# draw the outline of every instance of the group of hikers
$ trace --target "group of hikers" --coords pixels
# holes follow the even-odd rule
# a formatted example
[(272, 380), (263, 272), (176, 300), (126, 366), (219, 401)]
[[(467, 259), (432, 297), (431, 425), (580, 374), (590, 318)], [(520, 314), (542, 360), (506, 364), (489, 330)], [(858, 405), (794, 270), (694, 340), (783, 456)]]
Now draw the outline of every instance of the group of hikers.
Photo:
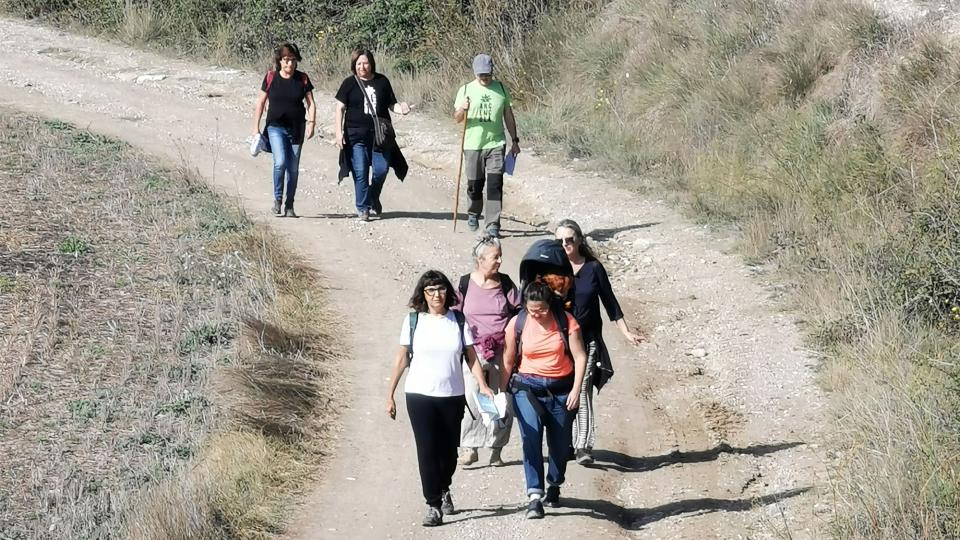
[[(397, 143), (390, 112), (405, 115), (412, 110), (407, 103), (399, 101), (388, 78), (377, 71), (373, 51), (359, 48), (352, 53), (350, 61), (351, 75), (344, 79), (335, 95), (336, 104), (334, 121), (336, 146), (340, 149), (338, 181), (352, 175), (355, 189), (355, 206), (358, 219), (365, 222), (383, 214), (381, 193), (390, 168), (401, 181), (405, 178), (408, 166)], [(454, 118), (459, 123), (464, 121), (463, 156), (469, 202), (467, 225), (471, 231), (478, 231), (480, 214), (484, 215), (484, 233), (499, 238), (503, 188), (504, 165), (508, 132), (510, 145), (509, 154), (515, 156), (521, 152), (509, 90), (493, 76), (493, 60), (489, 55), (480, 54), (472, 61), (475, 80), (461, 86), (456, 96)], [(297, 45), (286, 42), (274, 48), (273, 68), (264, 77), (254, 110), (251, 154), (268, 151), (273, 155), (273, 197), (272, 212), (278, 216), (297, 217), (294, 208), (302, 144), (315, 135), (316, 106), (313, 94), (314, 87), (307, 74), (297, 69), (302, 57)], [(264, 128), (259, 127), (266, 109)], [(486, 212), (484, 212), (484, 188), (486, 188)]]
[[(397, 351), (390, 378), (386, 409), (391, 419), (396, 417), (395, 393), (403, 373), (406, 408), (414, 433), (423, 495), (428, 507), (423, 526), (442, 525), (444, 516), (456, 513), (450, 488), (457, 466), (477, 463), (480, 448), (490, 448), (489, 465), (504, 466), (502, 451), (509, 441), (514, 418), (520, 432), (527, 501), (526, 518), (544, 518), (544, 506), (558, 507), (568, 461), (591, 465), (596, 429), (593, 398), (613, 374), (612, 363), (603, 339), (601, 302), (608, 317), (632, 345), (645, 340), (628, 326), (605, 271), (576, 221), (560, 220), (553, 239), (534, 242), (519, 265), (519, 286), (501, 268), (500, 220), (505, 156), (521, 152), (508, 89), (493, 77), (493, 60), (483, 53), (473, 60), (474, 80), (460, 87), (454, 101), (454, 120), (464, 122), (463, 157), (468, 186), (468, 229), (478, 231), (482, 214), (485, 227), (472, 251), (476, 269), (460, 277), (456, 287), (444, 273), (432, 269), (420, 276), (408, 303), (411, 312), (403, 317)], [(409, 114), (410, 106), (398, 100), (388, 78), (377, 72), (373, 52), (359, 49), (350, 56), (351, 76), (345, 78), (336, 93), (335, 136), (339, 150), (340, 179), (353, 175), (357, 217), (364, 222), (383, 213), (381, 193), (389, 168), (402, 180), (408, 168), (397, 144), (389, 113)], [(315, 134), (316, 108), (309, 76), (296, 69), (302, 57), (295, 44), (282, 43), (274, 51), (274, 68), (264, 77), (255, 110), (251, 153), (267, 150), (273, 154), (274, 214), (293, 217), (301, 144)], [(508, 396), (504, 413), (492, 421), (484, 417), (479, 400), (498, 403), (498, 395)], [(544, 435), (549, 449), (546, 476), (542, 451)], [(267, 117), (262, 132), (259, 125), (266, 107)]]

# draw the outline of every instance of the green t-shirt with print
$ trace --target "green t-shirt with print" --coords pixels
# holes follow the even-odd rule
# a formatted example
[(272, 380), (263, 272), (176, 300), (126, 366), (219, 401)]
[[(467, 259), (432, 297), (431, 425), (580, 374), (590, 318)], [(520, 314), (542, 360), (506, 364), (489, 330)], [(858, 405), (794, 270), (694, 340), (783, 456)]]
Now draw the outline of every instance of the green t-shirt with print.
[(464, 150), (484, 150), (506, 145), (503, 117), (505, 108), (511, 106), (510, 94), (500, 81), (494, 80), (485, 87), (475, 80), (459, 88), (454, 106), (458, 108), (464, 103), (465, 97), (470, 98), (470, 106), (467, 116), (467, 123), (464, 141)]

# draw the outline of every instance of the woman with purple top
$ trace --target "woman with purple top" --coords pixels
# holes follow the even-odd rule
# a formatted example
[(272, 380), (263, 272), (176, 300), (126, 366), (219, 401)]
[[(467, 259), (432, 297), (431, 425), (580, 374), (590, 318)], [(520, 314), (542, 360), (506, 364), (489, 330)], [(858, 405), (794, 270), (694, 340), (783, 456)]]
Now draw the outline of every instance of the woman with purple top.
[[(521, 301), (519, 291), (508, 276), (499, 272), (502, 253), (500, 241), (493, 236), (483, 236), (472, 250), (477, 265), (474, 271), (461, 277), (457, 293), (459, 302), (456, 308), (463, 312), (472, 333), (475, 337), (475, 348), (488, 384), (492, 388), (498, 388), (503, 367), (504, 329), (511, 316), (517, 312)], [(512, 417), (508, 415), (503, 422), (495, 422), (489, 426), (484, 424), (475, 402), (468, 397), (467, 402), (471, 414), (464, 416), (461, 425), (460, 444), (462, 451), (458, 461), (461, 465), (469, 465), (478, 461), (478, 447), (491, 448), (489, 464), (493, 466), (503, 466), (501, 450), (508, 443), (512, 424)], [(467, 375), (465, 379), (468, 396), (478, 391), (477, 382)]]

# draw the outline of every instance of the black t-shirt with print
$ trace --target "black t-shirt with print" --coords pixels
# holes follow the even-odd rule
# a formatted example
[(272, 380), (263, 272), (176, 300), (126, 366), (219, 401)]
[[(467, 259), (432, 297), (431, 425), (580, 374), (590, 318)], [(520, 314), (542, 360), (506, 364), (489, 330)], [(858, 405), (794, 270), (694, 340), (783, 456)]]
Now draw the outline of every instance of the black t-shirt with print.
[(283, 78), (279, 72), (275, 72), (268, 91), (267, 84), (267, 77), (265, 76), (260, 89), (268, 93), (268, 105), (266, 125), (280, 126), (290, 129), (294, 144), (302, 144), (304, 136), (306, 110), (304, 104), (305, 97), (314, 87), (306, 74), (297, 70), (290, 79)]
[[(347, 133), (348, 139), (366, 139), (373, 129), (372, 119), (369, 114), (369, 107), (357, 83), (358, 79), (352, 76), (345, 78), (335, 96), (337, 100), (345, 105), (344, 129)], [(360, 80), (364, 86), (368, 96), (376, 108), (376, 116), (384, 118), (390, 118), (389, 109), (398, 102), (388, 77), (375, 72), (373, 79), (368, 81)]]

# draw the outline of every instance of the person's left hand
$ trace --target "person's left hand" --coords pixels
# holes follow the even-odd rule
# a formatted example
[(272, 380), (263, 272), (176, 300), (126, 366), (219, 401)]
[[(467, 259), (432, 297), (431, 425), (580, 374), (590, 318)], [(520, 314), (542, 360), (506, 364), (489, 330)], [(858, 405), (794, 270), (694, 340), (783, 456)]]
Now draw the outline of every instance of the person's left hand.
[(629, 331), (624, 332), (624, 337), (633, 345), (638, 345), (646, 341), (646, 337), (642, 334), (636, 333)]
[(511, 150), (510, 148), (510, 153), (514, 156), (518, 155), (521, 151), (519, 144), (520, 143), (512, 143)]
[(487, 396), (492, 400), (496, 397), (493, 391), (490, 387), (485, 385), (484, 387), (479, 390), (480, 392), (481, 393)]
[(406, 115), (410, 112), (411, 108), (406, 102), (400, 102), (399, 105), (399, 111), (401, 115)]
[(576, 411), (579, 407), (579, 392), (571, 391), (568, 395), (566, 401), (566, 409), (569, 411)]
[(308, 122), (307, 125), (307, 134), (306, 138), (308, 139), (312, 139), (314, 137), (315, 133), (315, 126), (316, 126), (315, 122)]

